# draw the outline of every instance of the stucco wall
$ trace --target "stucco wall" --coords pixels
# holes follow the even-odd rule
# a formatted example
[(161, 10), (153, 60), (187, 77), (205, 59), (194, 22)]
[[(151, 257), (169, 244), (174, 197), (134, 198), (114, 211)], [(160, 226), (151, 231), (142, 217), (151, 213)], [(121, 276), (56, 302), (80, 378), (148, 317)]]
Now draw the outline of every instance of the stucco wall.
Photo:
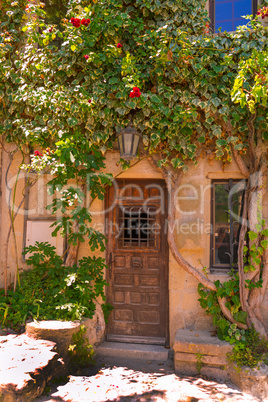
[[(184, 174), (177, 197), (176, 210), (176, 223), (172, 229), (175, 230), (177, 242), (181, 252), (188, 262), (202, 271), (203, 267), (209, 268), (210, 248), (210, 225), (211, 221), (210, 210), (211, 197), (210, 192), (210, 184), (212, 179), (224, 179), (231, 178), (236, 179), (243, 178), (235, 163), (227, 166), (223, 172), (221, 162), (209, 162), (205, 159), (200, 159), (197, 166), (190, 166), (188, 172)], [(197, 290), (198, 282), (178, 265), (170, 252), (169, 259), (169, 318), (170, 340), (172, 347), (176, 330), (180, 328), (197, 329), (213, 329), (212, 318), (207, 316), (199, 305)], [(35, 221), (41, 219), (47, 221), (53, 218), (44, 207), (51, 202), (51, 198), (47, 196), (45, 184), (48, 178), (44, 176), (34, 185), (30, 191), (28, 204), (25, 200), (21, 203), (25, 189), (25, 176), (22, 172), (18, 182), (15, 200), (15, 211), (20, 208), (15, 220), (15, 227), (18, 255), (19, 268), (26, 268), (21, 254), (25, 240), (25, 225), (28, 219)], [(5, 249), (7, 241), (7, 236), (10, 226), (10, 218), (8, 206), (9, 193), (6, 182), (10, 188), (14, 187), (15, 180), (21, 160), (20, 154), (14, 154), (11, 164), (9, 154), (2, 152), (2, 195), (0, 208), (1, 214), (1, 231), (0, 235), (1, 249), (0, 272), (0, 286), (4, 287), (5, 275)], [(116, 165), (120, 156), (117, 152), (107, 153), (106, 166), (106, 171), (120, 178), (147, 179), (161, 179), (161, 173), (153, 168), (146, 158), (122, 174), (120, 167)], [(105, 226), (104, 201), (96, 200), (90, 205), (93, 216), (92, 226), (99, 231), (104, 232)], [(6, 283), (10, 284), (14, 279), (16, 268), (16, 257), (13, 237), (11, 232), (8, 250), (7, 273)], [(79, 248), (79, 258), (90, 254), (89, 247), (85, 241)], [(268, 291), (262, 308), (268, 322)], [(268, 216), (268, 190), (263, 200), (263, 211)], [(223, 273), (208, 276), (213, 280), (219, 279), (224, 280), (228, 277)], [(57, 251), (61, 253), (62, 241), (60, 237), (56, 240)], [(43, 231), (44, 241), (49, 241), (49, 231)], [(106, 255), (95, 251), (95, 255)], [(8, 150), (12, 150), (12, 146), (7, 146)]]

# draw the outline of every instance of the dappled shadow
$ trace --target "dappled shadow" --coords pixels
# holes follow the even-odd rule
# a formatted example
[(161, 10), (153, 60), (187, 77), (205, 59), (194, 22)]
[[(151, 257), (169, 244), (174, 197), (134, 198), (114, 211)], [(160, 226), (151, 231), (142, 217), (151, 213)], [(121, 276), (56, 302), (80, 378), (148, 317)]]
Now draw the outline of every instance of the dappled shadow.
[(217, 402), (256, 402), (259, 400), (239, 391), (237, 387), (230, 383), (222, 381), (217, 381), (209, 380), (205, 377), (176, 375), (174, 372), (171, 361), (163, 363), (155, 362), (151, 361), (110, 359), (97, 359), (96, 366), (82, 370), (83, 375), (70, 376), (68, 383), (57, 387), (57, 389), (50, 393), (50, 398), (37, 399), (38, 401), (47, 402), (118, 402), (155, 402), (165, 401), (184, 402), (196, 402), (200, 401)]
[[(126, 370), (133, 370), (139, 372), (155, 374), (157, 376), (161, 376), (169, 374), (174, 373), (173, 364), (173, 360), (169, 360), (165, 362), (135, 359), (113, 358), (105, 357), (99, 357), (96, 362), (96, 366), (95, 366), (98, 371), (104, 368), (113, 369), (117, 367), (122, 367)], [(84, 373), (87, 371), (83, 371), (83, 375)]]
[(131, 401), (132, 402), (147, 402), (156, 401), (160, 402), (161, 400), (166, 401), (165, 394), (167, 394), (163, 391), (153, 390), (152, 391), (146, 392), (139, 394), (134, 394), (126, 396), (119, 396), (114, 399), (110, 399), (106, 401), (109, 402), (127, 402)]
[(209, 400), (214, 401), (218, 401), (219, 394), (223, 400), (240, 401), (248, 400), (253, 401), (259, 401), (259, 398), (254, 398), (249, 395), (247, 400), (244, 393), (235, 385), (229, 381), (219, 380), (214, 380), (210, 379), (205, 376), (194, 376), (190, 377), (181, 375), (180, 378), (177, 374), (177, 379), (196, 387), (203, 392), (209, 395)]

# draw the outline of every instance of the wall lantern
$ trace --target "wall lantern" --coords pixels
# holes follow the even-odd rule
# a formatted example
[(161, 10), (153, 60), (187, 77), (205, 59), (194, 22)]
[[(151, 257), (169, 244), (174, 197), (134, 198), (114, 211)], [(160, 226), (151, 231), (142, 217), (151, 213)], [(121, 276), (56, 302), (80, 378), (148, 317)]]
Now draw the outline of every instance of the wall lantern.
[(137, 132), (137, 131), (129, 122), (129, 125), (125, 128), (120, 131), (117, 135), (119, 145), (120, 155), (123, 159), (128, 160), (130, 160), (136, 157), (141, 136), (141, 133)]

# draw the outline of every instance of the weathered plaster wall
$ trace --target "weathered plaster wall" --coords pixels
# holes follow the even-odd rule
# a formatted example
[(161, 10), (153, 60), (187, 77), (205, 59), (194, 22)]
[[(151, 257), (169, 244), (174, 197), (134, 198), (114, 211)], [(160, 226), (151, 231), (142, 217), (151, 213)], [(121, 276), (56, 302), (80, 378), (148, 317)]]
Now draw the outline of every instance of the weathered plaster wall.
[[(173, 223), (179, 248), (185, 259), (202, 271), (203, 267), (209, 267), (210, 245), (210, 204), (211, 200), (210, 185), (212, 179), (225, 179), (229, 178), (238, 179), (243, 177), (234, 162), (222, 171), (221, 163), (216, 161), (211, 163), (204, 159), (200, 159), (197, 166), (191, 166), (184, 176), (177, 196), (176, 211), (176, 222)], [(185, 328), (198, 330), (207, 329), (213, 330), (212, 319), (204, 313), (203, 309), (199, 306), (197, 290), (198, 282), (178, 265), (170, 253), (169, 260), (169, 312), (170, 340), (172, 346), (176, 330), (180, 328)], [(5, 256), (5, 251), (7, 235), (10, 227), (10, 219), (8, 207), (8, 199), (9, 193), (6, 187), (5, 177), (10, 188), (14, 185), (21, 157), (18, 153), (13, 156), (13, 161), (9, 167), (10, 160), (8, 155), (3, 151), (2, 158), (3, 172), (2, 176), (1, 221), (1, 231), (0, 235), (1, 249), (0, 272), (0, 286), (4, 286)], [(122, 173), (120, 168), (117, 164), (119, 157), (118, 152), (111, 152), (107, 154), (106, 171), (120, 178), (147, 179), (161, 179), (161, 173), (155, 170), (145, 158), (127, 171)], [(34, 185), (30, 192), (28, 207), (28, 219), (41, 219), (47, 220), (52, 218), (44, 207), (51, 202), (51, 198), (47, 197), (45, 185), (47, 178), (43, 177), (39, 182)], [(22, 260), (23, 237), (25, 220), (25, 210), (26, 204), (24, 200), (16, 218), (15, 226), (19, 263), (19, 267), (23, 268), (27, 267)], [(92, 223), (94, 228), (104, 233), (105, 229), (105, 201), (95, 200), (90, 207), (93, 217)], [(13, 281), (16, 268), (16, 263), (14, 241), (11, 235), (8, 251), (7, 278), (8, 284)], [(25, 189), (25, 178), (23, 172), (19, 180), (15, 200), (16, 207), (21, 203)], [(91, 254), (86, 241), (80, 245), (79, 258)], [(268, 219), (268, 186), (266, 182), (266, 193), (263, 199), (263, 211)], [(263, 305), (263, 311), (268, 323), (268, 291)], [(212, 279), (226, 280), (226, 274), (208, 275)], [(49, 233), (44, 233), (44, 241), (49, 241)], [(57, 246), (59, 253), (61, 246), (58, 238)], [(97, 252), (97, 254), (105, 256), (104, 253)], [(90, 205), (90, 199), (86, 203)]]
[[(222, 165), (219, 161), (209, 162), (205, 159), (200, 159), (197, 166), (191, 166), (183, 178), (177, 197), (176, 208), (177, 212), (173, 230), (176, 231), (177, 242), (182, 253), (186, 260), (202, 271), (203, 267), (209, 268), (210, 256), (211, 192), (211, 179), (242, 179), (243, 177), (235, 163), (227, 166), (222, 171)], [(199, 297), (197, 291), (198, 281), (182, 269), (176, 262), (170, 252), (169, 261), (169, 303), (170, 341), (172, 346), (176, 330), (180, 328), (185, 328), (199, 330), (214, 329), (211, 317), (205, 314), (198, 301)], [(127, 171), (120, 174), (121, 170), (117, 165), (119, 154), (114, 152), (107, 155), (106, 166), (106, 171), (121, 178), (146, 179), (162, 178), (161, 173), (155, 170), (146, 159), (140, 162)], [(104, 203), (99, 200), (93, 202), (92, 209), (96, 214), (92, 222), (96, 229), (104, 230), (104, 214), (99, 213), (104, 207)], [(227, 280), (227, 275), (223, 273), (216, 274), (209, 274), (209, 278), (213, 280)], [(268, 291), (263, 306), (263, 310), (268, 321)], [(89, 252), (87, 245), (83, 243), (80, 248), (79, 256)], [(267, 212), (267, 191), (264, 206)]]
[[(2, 149), (1, 158), (2, 165), (1, 184), (0, 211), (1, 216), (0, 233), (0, 287), (4, 287), (6, 281), (8, 287), (14, 280), (17, 265), (16, 258), (18, 262), (18, 266), (20, 270), (29, 268), (23, 261), (22, 252), (27, 240), (26, 226), (27, 222), (31, 221), (37, 224), (47, 222), (47, 225), (41, 224), (37, 240), (42, 241), (49, 241), (57, 247), (57, 251), (62, 252), (63, 240), (59, 235), (56, 240), (50, 236), (52, 229), (49, 229), (49, 221), (52, 223), (55, 218), (46, 210), (46, 206), (52, 202), (52, 198), (47, 195), (46, 183), (48, 178), (45, 174), (30, 188), (28, 200), (27, 202), (26, 178), (25, 170), (21, 170), (18, 176), (20, 166), (23, 161), (21, 153), (16, 151), (13, 144), (5, 144), (5, 151)], [(16, 248), (12, 227), (12, 219), (11, 221), (12, 209), (15, 217), (15, 220)], [(30, 174), (30, 180), (33, 181), (37, 176)], [(17, 180), (16, 194), (14, 198), (14, 188)], [(16, 255), (16, 249), (17, 247), (17, 258)]]
[[(16, 251), (13, 233), (11, 229), (11, 220), (12, 208), (8, 207), (12, 205), (13, 195), (13, 190), (17, 175), (19, 166), (22, 161), (21, 155), (16, 153), (12, 154), (15, 150), (13, 145), (6, 144), (5, 148), (9, 153), (2, 151), (2, 164), (1, 187), (1, 215), (0, 240), (1, 248), (0, 271), (0, 285), (4, 286), (5, 280), (8, 285), (13, 281), (16, 270)], [(23, 217), (22, 208), (17, 212), (15, 227), (18, 255), (19, 259), (21, 259), (23, 232)], [(16, 196), (14, 200), (14, 215), (20, 206), (23, 208), (20, 204), (22, 200), (22, 195), (25, 185), (24, 178), (19, 177), (17, 187)]]

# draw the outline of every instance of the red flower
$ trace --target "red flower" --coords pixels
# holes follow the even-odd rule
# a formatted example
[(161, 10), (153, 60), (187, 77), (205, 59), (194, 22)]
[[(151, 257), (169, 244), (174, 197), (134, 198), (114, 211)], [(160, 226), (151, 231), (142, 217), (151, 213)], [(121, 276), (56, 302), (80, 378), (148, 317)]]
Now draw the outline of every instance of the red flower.
[(90, 99), (89, 98), (88, 103), (91, 103), (93, 101)]
[(90, 19), (86, 19), (84, 23), (84, 27), (85, 25), (87, 27), (90, 23), (91, 22)]
[(37, 156), (42, 157), (43, 156), (42, 153), (41, 153), (37, 150), (34, 151), (34, 156)]
[(137, 87), (133, 87), (132, 91), (131, 91), (129, 96), (132, 98), (136, 97), (140, 97), (141, 96), (141, 92), (139, 88)]
[(49, 29), (50, 34), (53, 30), (53, 27), (52, 27), (50, 28)]
[(81, 20), (81, 25), (85, 25), (86, 21), (84, 18)]
[(71, 18), (70, 22), (71, 22), (74, 27), (79, 27), (81, 24), (81, 22), (79, 18)]
[(87, 61), (89, 59), (89, 55), (84, 55), (84, 57)]
[(120, 43), (118, 43), (117, 46), (117, 48), (120, 48), (118, 49), (122, 48), (122, 44)]

